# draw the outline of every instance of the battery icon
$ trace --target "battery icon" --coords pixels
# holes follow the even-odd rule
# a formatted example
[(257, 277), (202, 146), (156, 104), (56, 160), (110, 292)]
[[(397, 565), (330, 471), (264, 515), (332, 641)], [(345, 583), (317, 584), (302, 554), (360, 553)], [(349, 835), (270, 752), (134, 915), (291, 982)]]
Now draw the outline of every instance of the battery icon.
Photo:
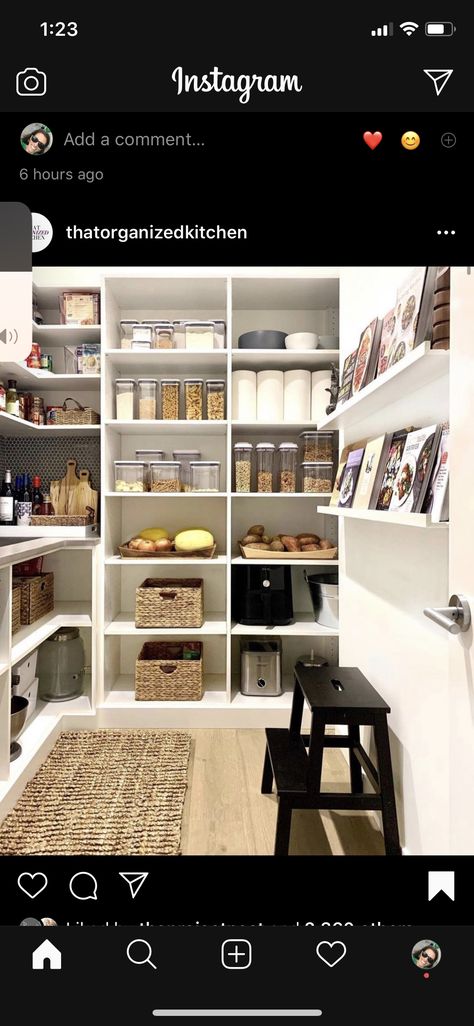
[(449, 37), (453, 35), (456, 30), (455, 26), (451, 21), (443, 22), (429, 22), (425, 23), (425, 34), (429, 37)]

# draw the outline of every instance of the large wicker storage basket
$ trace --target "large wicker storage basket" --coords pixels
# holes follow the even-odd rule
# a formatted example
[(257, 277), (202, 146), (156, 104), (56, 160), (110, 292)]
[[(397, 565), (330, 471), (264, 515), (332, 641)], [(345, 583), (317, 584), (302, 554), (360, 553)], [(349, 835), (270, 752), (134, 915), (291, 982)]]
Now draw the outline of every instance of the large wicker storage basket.
[(12, 613), (12, 635), (20, 630), (21, 624), (21, 589), (18, 583), (17, 584), (14, 580), (12, 590), (12, 599), (11, 603)]
[[(82, 406), (78, 401), (69, 396), (64, 402), (61, 409), (56, 410), (56, 425), (68, 425), (72, 426), (83, 425), (96, 425), (100, 423), (100, 417), (98, 413), (90, 408)], [(68, 401), (76, 403), (76, 408), (71, 410), (67, 406)]]
[(204, 619), (203, 608), (203, 580), (198, 578), (185, 579), (169, 578), (147, 578), (136, 590), (135, 623), (137, 628), (201, 628)]
[(22, 626), (31, 624), (54, 609), (54, 573), (45, 573), (34, 577), (24, 578), (15, 578), (13, 583), (19, 582), (18, 587), (14, 589), (20, 591), (21, 610), (20, 615)]
[(135, 697), (137, 701), (199, 701), (202, 697), (203, 674), (202, 669), (202, 642), (182, 642), (178, 643), (160, 642), (145, 642), (136, 661), (135, 678)]

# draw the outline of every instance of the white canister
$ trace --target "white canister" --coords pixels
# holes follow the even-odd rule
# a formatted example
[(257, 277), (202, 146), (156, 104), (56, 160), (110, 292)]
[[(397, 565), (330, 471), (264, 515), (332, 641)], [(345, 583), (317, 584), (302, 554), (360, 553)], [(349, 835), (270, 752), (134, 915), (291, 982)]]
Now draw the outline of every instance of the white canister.
[(257, 418), (257, 373), (249, 370), (237, 370), (232, 373), (232, 416), (234, 420), (245, 422), (255, 422)]
[(329, 389), (331, 384), (331, 373), (325, 370), (313, 372), (311, 376), (311, 419), (313, 423), (317, 424), (325, 420), (327, 416), (326, 409), (330, 402), (330, 393), (325, 389)]
[(278, 423), (284, 420), (284, 372), (277, 370), (267, 370), (258, 372), (257, 377), (257, 420), (261, 422), (272, 423)]
[(284, 421), (289, 422), (310, 421), (311, 417), (311, 372), (303, 369), (296, 369), (284, 372)]

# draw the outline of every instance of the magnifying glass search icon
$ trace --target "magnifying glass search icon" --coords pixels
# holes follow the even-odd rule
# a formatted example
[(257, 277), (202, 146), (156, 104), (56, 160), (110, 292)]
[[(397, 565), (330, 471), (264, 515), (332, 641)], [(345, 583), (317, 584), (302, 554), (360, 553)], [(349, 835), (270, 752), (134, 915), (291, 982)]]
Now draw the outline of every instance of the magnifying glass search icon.
[[(158, 967), (151, 961), (152, 949), (148, 941), (141, 939), (132, 940), (127, 947), (127, 958), (134, 964), (139, 965), (150, 964), (155, 971)], [(132, 949), (134, 950), (132, 955)]]

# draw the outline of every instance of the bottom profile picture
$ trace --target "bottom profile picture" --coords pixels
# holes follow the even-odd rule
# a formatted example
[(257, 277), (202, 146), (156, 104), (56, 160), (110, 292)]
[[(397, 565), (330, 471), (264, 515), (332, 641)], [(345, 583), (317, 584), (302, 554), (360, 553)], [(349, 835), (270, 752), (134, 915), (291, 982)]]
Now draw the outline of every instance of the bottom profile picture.
[(427, 939), (418, 942), (412, 949), (412, 962), (416, 967), (425, 971), (435, 967), (439, 962), (441, 958), (441, 950), (438, 944), (431, 940)]

